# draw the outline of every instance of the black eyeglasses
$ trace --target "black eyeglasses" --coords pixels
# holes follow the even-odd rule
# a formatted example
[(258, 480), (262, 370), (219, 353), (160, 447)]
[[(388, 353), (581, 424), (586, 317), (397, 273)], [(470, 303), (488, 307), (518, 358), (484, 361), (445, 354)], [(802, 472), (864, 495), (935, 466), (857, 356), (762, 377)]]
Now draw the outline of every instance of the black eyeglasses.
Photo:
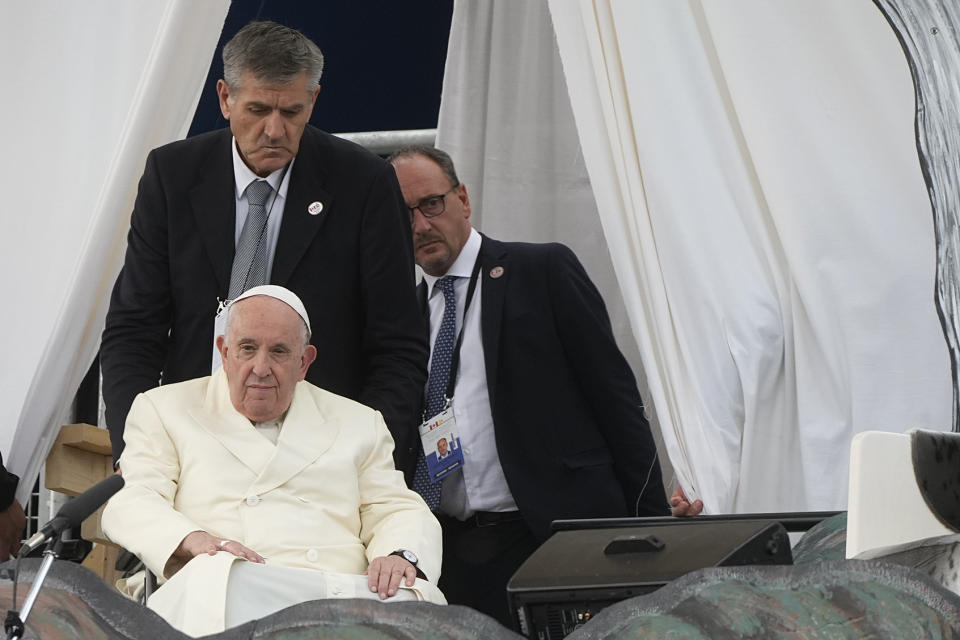
[(454, 185), (446, 192), (442, 194), (430, 195), (421, 199), (414, 207), (408, 207), (410, 214), (412, 223), (415, 210), (419, 210), (425, 218), (434, 218), (444, 213), (445, 209), (445, 197), (459, 186), (459, 183)]

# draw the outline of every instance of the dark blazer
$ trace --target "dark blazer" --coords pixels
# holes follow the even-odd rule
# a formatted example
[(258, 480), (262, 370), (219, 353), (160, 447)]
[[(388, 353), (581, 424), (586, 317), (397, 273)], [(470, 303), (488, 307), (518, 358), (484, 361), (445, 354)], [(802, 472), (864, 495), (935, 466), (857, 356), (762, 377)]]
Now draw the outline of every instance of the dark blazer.
[[(288, 287), (301, 297), (309, 314), (318, 355), (306, 377), (311, 383), (382, 411), (400, 450), (406, 450), (419, 416), (428, 352), (416, 299), (409, 218), (392, 166), (360, 147), (308, 126), (293, 166), (272, 269), (271, 283)], [(156, 386), (210, 374), (214, 323), (219, 298), (226, 299), (235, 247), (235, 188), (229, 128), (163, 146), (149, 153), (132, 216), (125, 262), (114, 286), (101, 346), (104, 398), (115, 458), (120, 455), (125, 417), (136, 394)], [(307, 206), (318, 201), (324, 205), (320, 215), (309, 215)]]
[[(552, 519), (668, 515), (668, 508), (655, 445), (632, 372), (615, 342), (603, 300), (573, 252), (562, 244), (505, 243), (483, 236), (481, 248), (481, 329), (487, 379), (498, 454), (510, 489), (522, 515), (537, 536), (546, 539)], [(422, 282), (418, 292), (424, 310), (426, 285)]]

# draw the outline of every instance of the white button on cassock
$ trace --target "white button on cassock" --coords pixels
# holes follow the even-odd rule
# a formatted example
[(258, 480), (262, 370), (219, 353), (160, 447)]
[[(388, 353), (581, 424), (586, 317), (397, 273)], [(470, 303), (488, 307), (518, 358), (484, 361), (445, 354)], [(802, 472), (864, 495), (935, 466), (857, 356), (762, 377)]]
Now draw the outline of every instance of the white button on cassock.
[(258, 495), (251, 495), (246, 498), (246, 504), (251, 507), (259, 504), (261, 499)]
[(311, 562), (316, 562), (319, 556), (319, 555), (316, 549), (309, 549), (306, 554), (307, 560)]

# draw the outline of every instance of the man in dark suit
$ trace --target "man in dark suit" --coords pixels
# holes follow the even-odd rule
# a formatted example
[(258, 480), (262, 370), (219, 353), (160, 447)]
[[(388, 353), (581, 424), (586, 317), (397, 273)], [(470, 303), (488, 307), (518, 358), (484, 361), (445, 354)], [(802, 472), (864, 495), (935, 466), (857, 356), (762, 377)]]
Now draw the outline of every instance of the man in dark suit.
[(115, 461), (120, 456), (125, 418), (135, 395), (163, 383), (170, 383), (211, 374), (216, 316), (225, 301), (256, 284), (283, 284), (301, 297), (314, 324), (313, 343), (319, 353), (307, 379), (318, 386), (381, 410), (396, 440), (397, 452), (409, 451), (415, 443), (406, 441), (418, 420), (428, 352), (415, 295), (408, 218), (392, 167), (373, 154), (307, 125), (318, 93), (323, 57), (316, 45), (297, 31), (268, 21), (246, 25), (224, 48), (224, 78), (216, 84), (221, 108), (231, 127), (157, 148), (149, 154), (132, 216), (125, 262), (114, 287), (102, 341), (103, 390)]
[[(470, 225), (471, 203), (447, 153), (428, 147), (403, 148), (391, 157), (410, 213), (415, 260), (426, 273), (418, 291), (428, 320), (432, 349), (427, 405), (437, 383), (441, 395), (452, 399), (453, 417), (464, 460), (463, 466), (443, 479), (437, 509), (444, 532), (444, 552), (440, 586), (450, 603), (469, 605), (510, 624), (504, 588), (509, 577), (548, 534), (553, 519), (666, 515), (668, 509), (654, 442), (631, 370), (615, 343), (603, 301), (574, 254), (562, 244), (503, 243), (477, 233)], [(424, 483), (417, 470), (405, 469), (429, 503), (436, 487)], [(457, 352), (449, 373), (436, 374), (440, 353)], [(455, 318), (455, 330), (444, 337), (444, 313)], [(456, 298), (455, 311), (447, 308), (447, 290)], [(452, 423), (443, 416), (445, 430)]]

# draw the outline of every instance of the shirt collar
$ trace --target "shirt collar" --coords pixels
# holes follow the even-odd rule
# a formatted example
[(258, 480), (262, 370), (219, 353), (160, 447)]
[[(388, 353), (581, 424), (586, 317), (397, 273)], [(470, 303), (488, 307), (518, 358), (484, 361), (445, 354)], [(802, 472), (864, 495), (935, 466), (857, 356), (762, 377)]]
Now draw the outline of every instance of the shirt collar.
[[(235, 196), (238, 201), (250, 183), (261, 178), (250, 169), (243, 160), (237, 147), (236, 139), (232, 138), (231, 146), (236, 189)], [(280, 168), (264, 178), (281, 198), (285, 198), (289, 184), (289, 177), (295, 160), (295, 156), (287, 166), (288, 170), (284, 174), (284, 168)], [(281, 177), (284, 179), (281, 184)]]
[(283, 422), (283, 417), (279, 417), (272, 420), (252, 423), (257, 428), (274, 428), (281, 429)]
[(424, 280), (427, 286), (427, 298), (433, 295), (434, 285), (439, 278), (448, 275), (466, 278), (470, 278), (479, 253), (482, 241), (482, 237), (475, 229), (471, 227), (470, 234), (460, 253), (455, 261), (443, 276), (434, 276), (424, 273)]
[(271, 420), (258, 422), (251, 421), (252, 425), (258, 428), (277, 427), (278, 429), (282, 427), (287, 414), (289, 411), (289, 406), (288, 409), (279, 416)]

